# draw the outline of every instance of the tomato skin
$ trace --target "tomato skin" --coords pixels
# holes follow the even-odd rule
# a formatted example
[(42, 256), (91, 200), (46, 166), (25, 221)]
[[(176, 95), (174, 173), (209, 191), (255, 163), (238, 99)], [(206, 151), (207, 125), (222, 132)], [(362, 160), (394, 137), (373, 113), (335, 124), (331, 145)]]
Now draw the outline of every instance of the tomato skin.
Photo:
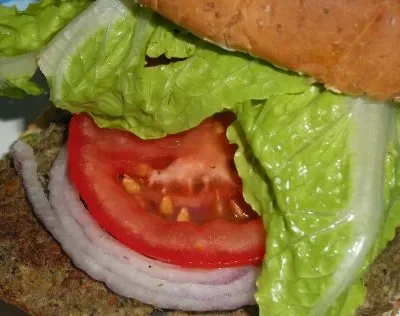
[(80, 114), (73, 117), (70, 124), (68, 150), (69, 176), (86, 204), (89, 211), (102, 227), (122, 243), (136, 251), (152, 258), (180, 266), (196, 268), (214, 268), (247, 265), (252, 264), (257, 265), (261, 263), (265, 252), (265, 243), (266, 237), (261, 218), (257, 217), (244, 223), (235, 223), (219, 219), (213, 220), (201, 225), (191, 222), (182, 222), (168, 221), (156, 214), (144, 210), (142, 206), (126, 192), (120, 184), (118, 175), (128, 171), (133, 161), (148, 159), (157, 155), (181, 155), (182, 146), (169, 146), (177, 142), (174, 135), (161, 144), (166, 146), (158, 146), (156, 155), (153, 141), (143, 141), (129, 133), (116, 130), (98, 128), (90, 117)]

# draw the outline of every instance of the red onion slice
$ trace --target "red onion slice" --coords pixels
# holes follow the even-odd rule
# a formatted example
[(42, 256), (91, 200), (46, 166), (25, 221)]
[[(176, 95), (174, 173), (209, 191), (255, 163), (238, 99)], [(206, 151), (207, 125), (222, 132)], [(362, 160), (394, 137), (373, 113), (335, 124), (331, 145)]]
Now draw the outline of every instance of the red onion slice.
[[(68, 191), (67, 185), (69, 181), (67, 180), (66, 171), (65, 157), (61, 157), (64, 153), (60, 153), (60, 159), (57, 160), (51, 173), (50, 194), (50, 200), (61, 221), (62, 226), (65, 230), (69, 230), (74, 239), (98, 262), (104, 262), (104, 266), (109, 267), (111, 271), (116, 271), (129, 280), (143, 286), (149, 286), (156, 289), (163, 283), (163, 287), (169, 287), (168, 293), (175, 296), (188, 297), (193, 296), (200, 299), (208, 299), (211, 291), (213, 298), (228, 295), (243, 296), (236, 292), (240, 291), (243, 280), (247, 280), (252, 275), (246, 274), (235, 280), (229, 283), (214, 286), (199, 284), (195, 286), (191, 283), (183, 283), (171, 282), (167, 280), (158, 278), (149, 278), (150, 275), (137, 270), (133, 267), (124, 263), (119, 262), (115, 257), (111, 257), (104, 253), (105, 247), (93, 247), (93, 243), (89, 240), (85, 234), (85, 228), (90, 227), (97, 223), (92, 219), (91, 223), (84, 226), (77, 223), (73, 223), (71, 215), (65, 216), (65, 213), (71, 212), (68, 203), (72, 200), (66, 200), (64, 193)], [(78, 196), (74, 203), (81, 204)], [(53, 181), (60, 181), (59, 185), (53, 185)]]
[(95, 220), (91, 218), (81, 202), (78, 194), (69, 181), (66, 172), (66, 153), (62, 150), (51, 171), (49, 188), (51, 205), (37, 177), (37, 166), (32, 149), (27, 145), (18, 141), (13, 148), (13, 155), (18, 170), (23, 179), (26, 190), (35, 212), (77, 266), (86, 272), (95, 279), (103, 281), (112, 291), (127, 297), (132, 297), (144, 303), (148, 303), (163, 308), (196, 311), (223, 310), (233, 309), (245, 305), (254, 303), (255, 284), (259, 269), (253, 266), (236, 268), (209, 270), (193, 269), (184, 269), (147, 258), (122, 245), (101, 229)]
[[(133, 251), (120, 243), (104, 231), (90, 215), (82, 203), (78, 194), (73, 185), (67, 178), (65, 164), (58, 165), (56, 163), (53, 167), (53, 172), (63, 172), (64, 176), (60, 178), (62, 184), (67, 189), (63, 191), (66, 205), (75, 219), (79, 224), (90, 241), (97, 246), (104, 252), (116, 258), (121, 262), (134, 266), (138, 270), (158, 278), (175, 282), (192, 282), (200, 284), (222, 284), (231, 282), (253, 270), (253, 266), (240, 267), (209, 270), (205, 269), (188, 269), (164, 263), (151, 259)], [(57, 171), (56, 167), (62, 169)]]

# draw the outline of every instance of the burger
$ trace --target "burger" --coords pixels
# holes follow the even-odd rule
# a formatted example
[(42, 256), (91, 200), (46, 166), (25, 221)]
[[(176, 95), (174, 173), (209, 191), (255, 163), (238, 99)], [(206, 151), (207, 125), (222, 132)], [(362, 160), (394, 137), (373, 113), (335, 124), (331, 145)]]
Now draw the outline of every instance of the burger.
[[(20, 96), (41, 90), (29, 79), (37, 66), (47, 80), (52, 108), (12, 146), (9, 157), (1, 162), (1, 266), (0, 297), (36, 315), (104, 315), (165, 313), (257, 313), (265, 315), (395, 315), (399, 308), (399, 244), (396, 229), (400, 224), (398, 100), (400, 93), (400, 61), (396, 56), (400, 33), (400, 4), (395, 1), (272, 1), (148, 0), (42, 1), (31, 5), (25, 10), (0, 7), (7, 18), (0, 42), (3, 65), (3, 94)], [(26, 55), (32, 67), (25, 73)]]

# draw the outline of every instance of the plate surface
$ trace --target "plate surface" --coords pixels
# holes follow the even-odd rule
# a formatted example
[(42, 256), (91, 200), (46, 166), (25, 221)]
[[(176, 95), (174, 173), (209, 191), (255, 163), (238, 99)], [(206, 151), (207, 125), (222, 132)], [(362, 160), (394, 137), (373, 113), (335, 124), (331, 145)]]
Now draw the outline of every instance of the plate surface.
[[(48, 94), (47, 92), (42, 95), (34, 97), (35, 96), (28, 96), (22, 100), (11, 99), (4, 97), (0, 97), (0, 158), (4, 156), (4, 154), (8, 152), (10, 146), (27, 127), (31, 123), (40, 115), (48, 103)], [(35, 75), (35, 81), (37, 82), (43, 87), (45, 87), (45, 79), (40, 75)]]
[(29, 98), (22, 100), (11, 100), (0, 96), (0, 157), (4, 155), (9, 149), (9, 147), (27, 127), (43, 110), (46, 104), (46, 98), (39, 98), (39, 100)]
[(11, 316), (28, 316), (28, 314), (21, 310), (13, 306), (7, 304), (0, 300), (0, 315)]

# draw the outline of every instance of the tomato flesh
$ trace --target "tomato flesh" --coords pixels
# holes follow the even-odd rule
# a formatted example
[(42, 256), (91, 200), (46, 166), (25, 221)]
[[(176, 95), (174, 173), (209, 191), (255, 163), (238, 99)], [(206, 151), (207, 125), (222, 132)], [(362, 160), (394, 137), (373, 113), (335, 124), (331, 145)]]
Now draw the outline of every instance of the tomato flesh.
[(261, 262), (264, 254), (265, 234), (261, 219), (243, 200), (241, 182), (233, 166), (234, 146), (229, 144), (225, 136), (226, 128), (232, 118), (226, 114), (217, 116), (207, 120), (192, 130), (157, 140), (142, 140), (130, 133), (117, 130), (99, 128), (89, 116), (81, 114), (73, 117), (70, 124), (68, 148), (69, 156), (69, 175), (92, 215), (104, 229), (124, 244), (143, 255), (180, 266), (210, 268), (256, 264)]

